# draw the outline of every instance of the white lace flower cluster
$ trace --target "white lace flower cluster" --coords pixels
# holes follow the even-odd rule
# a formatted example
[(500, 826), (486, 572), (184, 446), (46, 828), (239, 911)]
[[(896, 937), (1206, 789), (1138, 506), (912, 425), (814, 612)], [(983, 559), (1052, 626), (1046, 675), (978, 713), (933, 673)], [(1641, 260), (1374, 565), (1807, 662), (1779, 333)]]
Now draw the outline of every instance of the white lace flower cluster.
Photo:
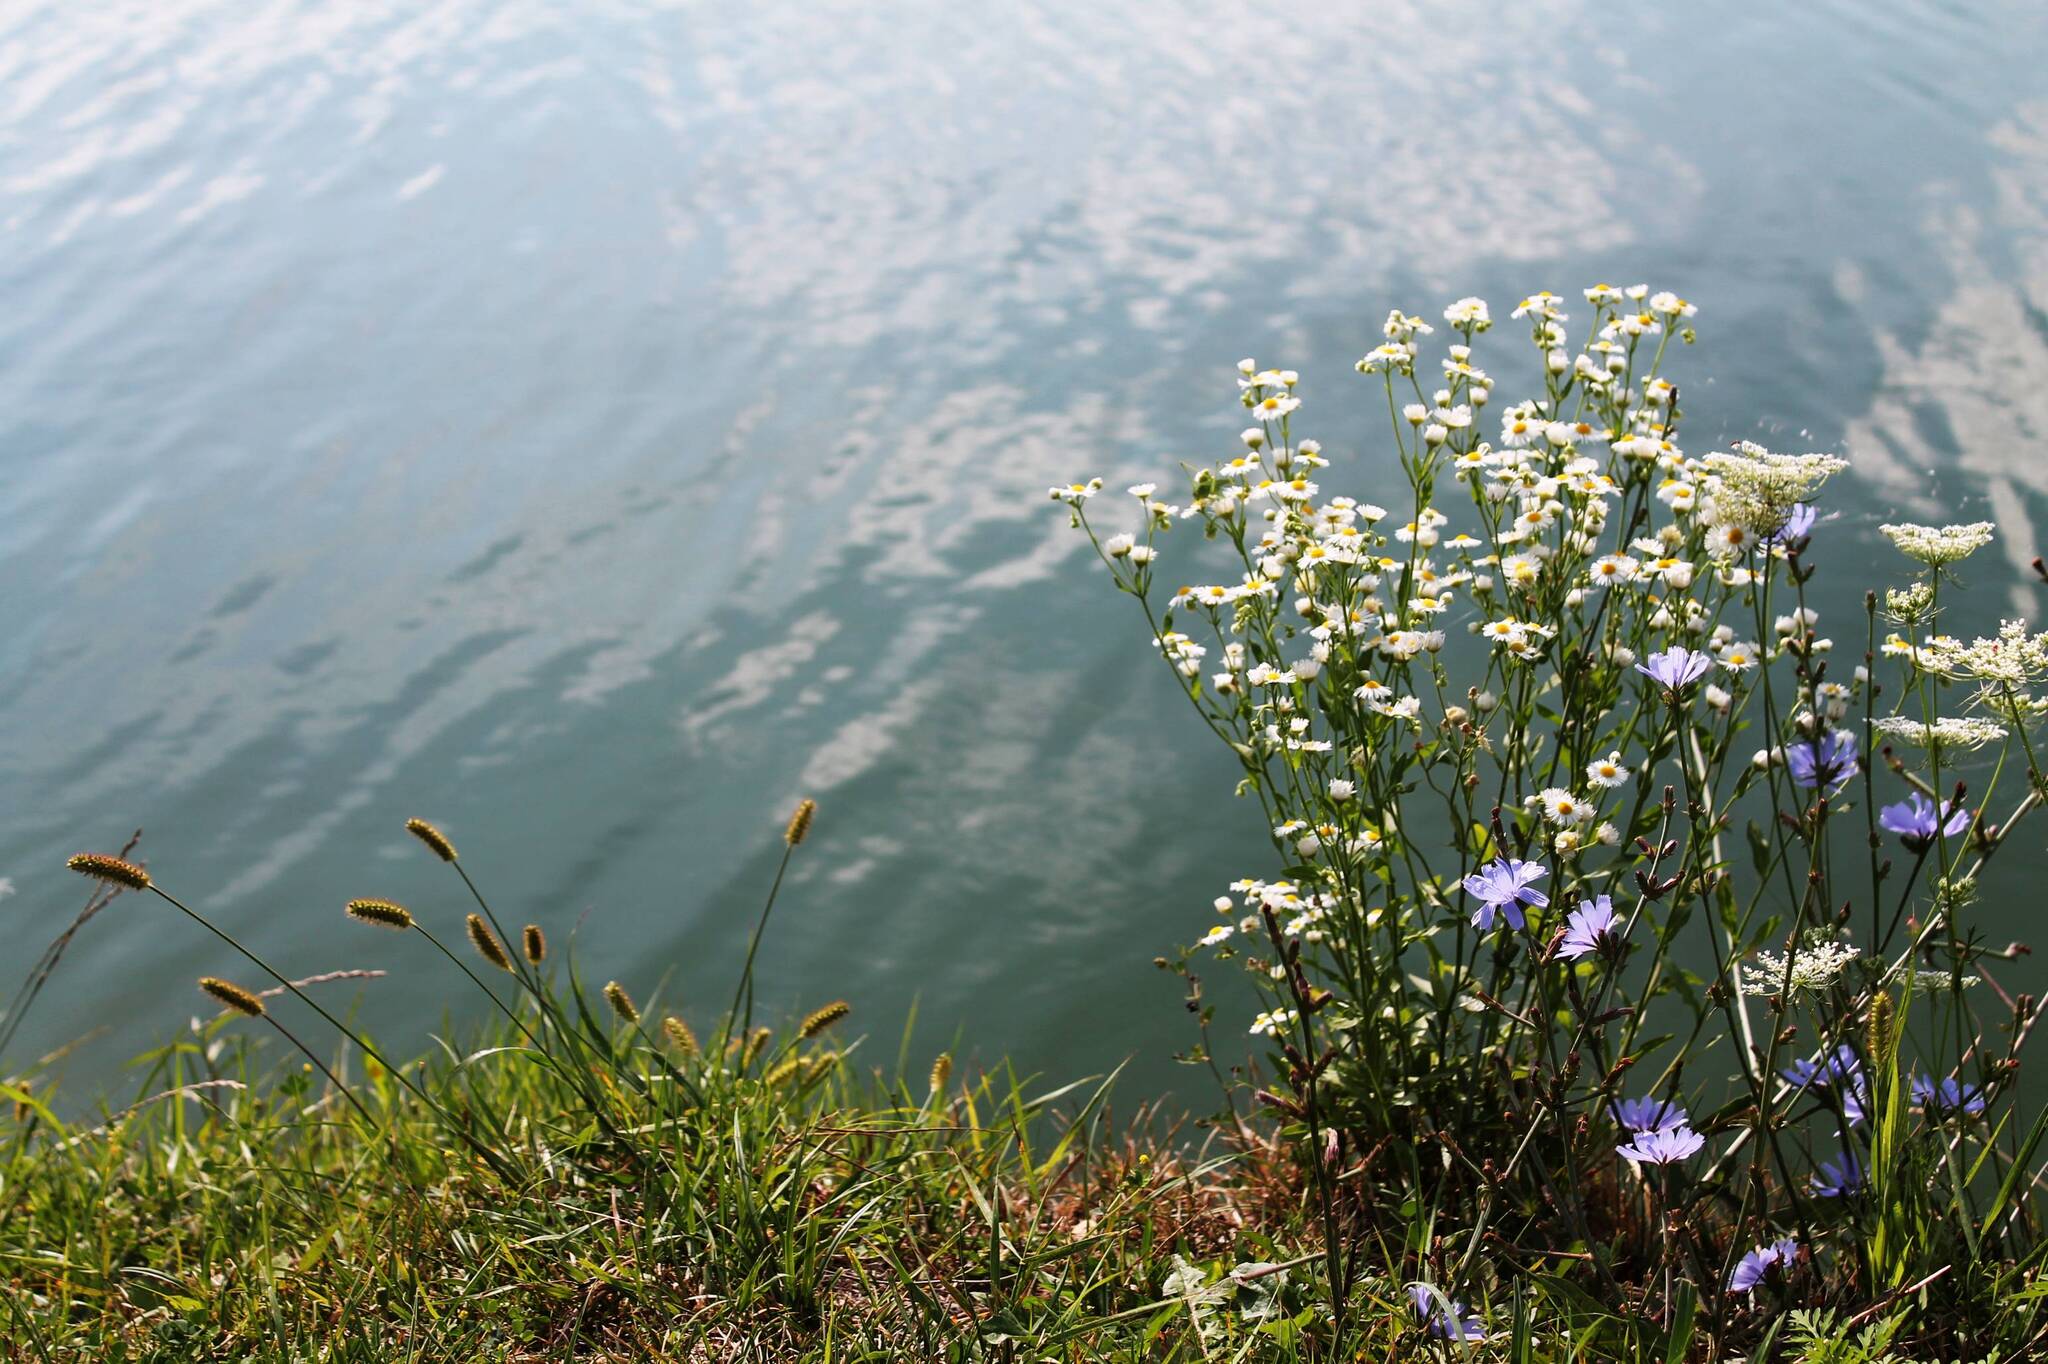
[(1989, 521), (1936, 527), (1909, 523), (1881, 525), (1880, 530), (1902, 553), (1926, 565), (1940, 567), (1960, 561), (1992, 541), (1995, 528)]
[(1761, 951), (1742, 968), (1741, 991), (1752, 996), (1811, 993), (1824, 990), (1834, 985), (1852, 963), (1862, 956), (1860, 949), (1844, 943), (1826, 941), (1798, 947), (1788, 955)]

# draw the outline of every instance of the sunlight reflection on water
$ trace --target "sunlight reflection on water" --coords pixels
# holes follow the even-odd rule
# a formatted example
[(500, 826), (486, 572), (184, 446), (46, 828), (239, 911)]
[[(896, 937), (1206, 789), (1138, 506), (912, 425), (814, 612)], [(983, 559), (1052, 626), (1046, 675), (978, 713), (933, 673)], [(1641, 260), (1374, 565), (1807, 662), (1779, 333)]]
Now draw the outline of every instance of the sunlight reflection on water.
[[(966, 1024), (974, 1044), (1065, 1073), (1139, 1051), (1141, 1084), (1162, 1084), (1189, 1030), (1150, 956), (1195, 933), (1219, 884), (1267, 862), (1256, 820), (1217, 796), (1232, 776), (1177, 710), (1141, 636), (1042, 497), (1048, 482), (1099, 470), (1118, 486), (1215, 455), (1235, 431), (1228, 367), (1245, 352), (1302, 369), (1316, 431), (1361, 486), (1382, 466), (1371, 393), (1349, 373), (1387, 307), (1646, 277), (1702, 302), (1693, 434), (1848, 450), (1861, 474), (1839, 499), (1845, 543), (1888, 515), (1997, 516), (2021, 565), (2045, 496), (2048, 104), (2040, 24), (1903, 4), (1629, 16), (1587, 5), (1316, 7), (1247, 24), (1241, 6), (493, 4), (16, 4), (0, 14), (0, 553), (5, 559), (1, 864), (23, 965), (78, 899), (60, 857), (143, 826), (153, 867), (296, 966), (428, 968), (342, 922), (342, 899), (371, 893), (454, 914), (446, 882), (398, 830), (416, 812), (443, 821), (510, 917), (577, 923), (591, 972), (667, 979), (686, 1006), (726, 981), (789, 802), (813, 793), (823, 811), (765, 961), (776, 1006), (846, 993), (885, 1041), (915, 995), (932, 1047)], [(30, 1030), (53, 1043), (120, 1009), (102, 1057), (124, 1056), (192, 1008), (184, 981), (218, 964), (205, 944), (112, 917), (79, 942), (67, 992)], [(364, 996), (392, 1032), (433, 1022), (445, 1001), (417, 986)], [(1853, 612), (1875, 557), (1824, 577), (1823, 610)]]

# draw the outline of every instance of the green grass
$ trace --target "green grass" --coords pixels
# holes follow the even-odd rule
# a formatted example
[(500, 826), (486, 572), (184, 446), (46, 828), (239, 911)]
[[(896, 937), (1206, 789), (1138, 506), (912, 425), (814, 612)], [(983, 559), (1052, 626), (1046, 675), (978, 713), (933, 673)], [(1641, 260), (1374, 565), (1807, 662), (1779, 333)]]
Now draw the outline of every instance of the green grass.
[[(1735, 1318), (1628, 1310), (1596, 1302), (1572, 1252), (1527, 1251), (1481, 1229), (1443, 1226), (1413, 1191), (1428, 1187), (1428, 1141), (1346, 1156), (1334, 1179), (1347, 1256), (1325, 1253), (1330, 1211), (1303, 1163), (1309, 1145), (1287, 1128), (1116, 1116), (1108, 1080), (1045, 1084), (1001, 1069), (969, 1076), (901, 1047), (888, 1065), (871, 1062), (854, 1014), (753, 1027), (750, 966), (719, 1015), (645, 1015), (618, 986), (588, 989), (561, 953), (529, 961), (479, 896), (470, 925), (385, 916), (450, 945), (430, 983), (473, 982), (497, 1003), (489, 1021), (394, 1072), (347, 1018), (329, 1018), (353, 986), (345, 975), (284, 983), (196, 912), (244, 989), (214, 995), (242, 1001), (140, 1059), (135, 1103), (66, 1122), (41, 1064), (0, 1084), (0, 1275), (0, 1356), (10, 1360), (538, 1361), (611, 1360), (1303, 1361), (1336, 1359), (1677, 1360), (1731, 1357), (1905, 1361), (1893, 1342), (1924, 1341), (1925, 1284), (1802, 1316), (1763, 1303)], [(1492, 1334), (1480, 1346), (1429, 1338), (1406, 1294), (1412, 1281), (1436, 1282), (1468, 1236), (1499, 1242), (1471, 1304)], [(2037, 1316), (2030, 1268), (2009, 1282), (2011, 1339), (2025, 1339)], [(33, 973), (9, 1021), (57, 967), (68, 933)], [(1336, 1313), (1325, 1271), (1334, 1258), (1356, 1266)]]
[(944, 1358), (948, 1351), (1000, 1354), (999, 1337), (1070, 1338), (1054, 1358), (1094, 1358), (1112, 1340), (1138, 1352), (1147, 1329), (1172, 1326), (1173, 1308), (1149, 1309), (1171, 1251), (1206, 1260), (1264, 1243), (1234, 1226), (1224, 1165), (1144, 1150), (1109, 1125), (1100, 1085), (1041, 1093), (1009, 1077), (981, 1077), (930, 1095), (927, 1086), (867, 1076), (826, 1037), (768, 1044), (752, 1065), (659, 1053), (625, 1023), (590, 1035), (602, 1116), (508, 1024), (413, 1069), (428, 1104), (374, 1065), (352, 1077), (368, 1123), (307, 1066), (276, 1067), (247, 1020), (229, 1012), (147, 1057), (148, 1088), (172, 1093), (88, 1128), (69, 1129), (29, 1104), (5, 1145), (0, 1255), (8, 1282), (6, 1335), (17, 1358), (508, 1359)]

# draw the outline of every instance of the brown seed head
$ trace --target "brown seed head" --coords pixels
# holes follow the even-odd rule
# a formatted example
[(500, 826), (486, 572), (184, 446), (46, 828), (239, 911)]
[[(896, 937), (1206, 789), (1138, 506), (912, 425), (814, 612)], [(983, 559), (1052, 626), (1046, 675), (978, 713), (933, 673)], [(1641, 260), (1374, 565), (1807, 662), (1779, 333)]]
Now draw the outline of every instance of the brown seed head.
[(229, 981), (210, 977), (203, 977), (198, 980), (199, 988), (227, 1008), (251, 1017), (262, 1017), (266, 1011), (265, 1006), (259, 996)]
[(670, 1041), (685, 1058), (695, 1057), (699, 1051), (699, 1043), (693, 1031), (685, 1021), (678, 1016), (670, 1015), (663, 1020), (663, 1028)]
[(950, 1053), (941, 1053), (935, 1060), (931, 1068), (929, 1079), (930, 1092), (934, 1094), (943, 1094), (949, 1085), (953, 1065)]
[(486, 923), (479, 915), (472, 913), (467, 916), (467, 931), (470, 940), (477, 953), (492, 965), (509, 973), (514, 971), (513, 962)]
[(524, 954), (530, 965), (537, 966), (541, 965), (545, 959), (547, 951), (546, 939), (540, 926), (536, 924), (527, 924), (523, 931), (523, 944)]
[(850, 1005), (841, 999), (828, 1004), (808, 1015), (802, 1022), (799, 1029), (800, 1038), (809, 1039), (830, 1028), (850, 1013)]
[(95, 879), (136, 890), (148, 889), (152, 882), (148, 872), (138, 865), (114, 856), (95, 853), (78, 853), (67, 859), (67, 865), (71, 870)]
[(792, 847), (801, 843), (809, 832), (815, 813), (816, 805), (814, 800), (806, 798), (799, 803), (791, 817), (785, 831), (785, 843)]
[(616, 980), (606, 983), (603, 991), (605, 998), (615, 1013), (626, 1022), (637, 1024), (640, 1019), (639, 1011), (628, 993)]
[(434, 852), (442, 860), (451, 863), (457, 861), (457, 853), (451, 841), (433, 824), (423, 819), (411, 818), (406, 821), (406, 829)]
[(345, 909), (349, 916), (361, 921), (400, 930), (412, 928), (414, 920), (410, 912), (396, 903), (379, 899), (358, 899), (349, 901)]

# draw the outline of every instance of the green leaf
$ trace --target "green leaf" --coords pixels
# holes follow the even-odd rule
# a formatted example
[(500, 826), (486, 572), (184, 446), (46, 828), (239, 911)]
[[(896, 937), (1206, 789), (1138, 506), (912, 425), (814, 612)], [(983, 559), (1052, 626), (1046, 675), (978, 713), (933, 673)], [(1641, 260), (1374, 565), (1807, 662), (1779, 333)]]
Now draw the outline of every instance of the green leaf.
[(1694, 1332), (1697, 1308), (1697, 1292), (1689, 1281), (1680, 1280), (1676, 1290), (1672, 1325), (1666, 1339), (1665, 1364), (1683, 1364)]

